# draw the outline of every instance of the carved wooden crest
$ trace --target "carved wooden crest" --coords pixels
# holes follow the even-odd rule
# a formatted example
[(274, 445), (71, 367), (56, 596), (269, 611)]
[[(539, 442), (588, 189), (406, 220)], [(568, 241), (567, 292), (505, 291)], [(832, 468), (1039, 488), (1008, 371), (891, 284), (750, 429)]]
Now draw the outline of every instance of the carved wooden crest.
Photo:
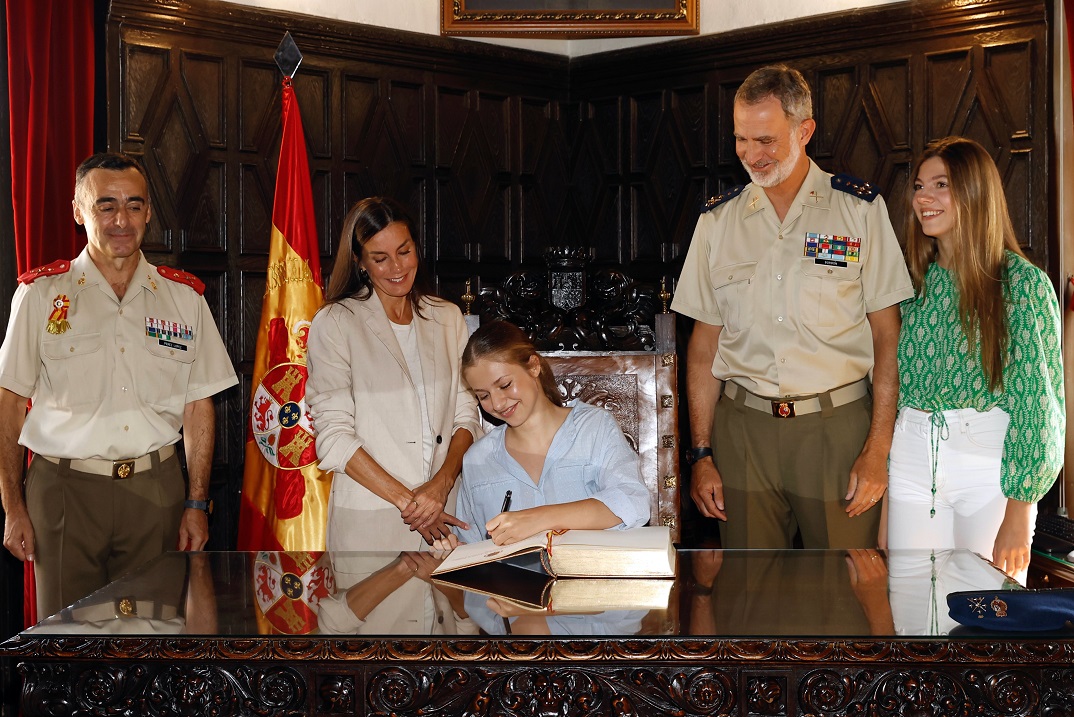
[(474, 308), (484, 322), (503, 318), (517, 325), (527, 333), (540, 351), (653, 351), (655, 347), (654, 320), (658, 304), (656, 287), (639, 283), (617, 270), (589, 268), (590, 256), (586, 248), (550, 248), (545, 254), (547, 271), (522, 271), (514, 273), (498, 288), (493, 287), (482, 289)]

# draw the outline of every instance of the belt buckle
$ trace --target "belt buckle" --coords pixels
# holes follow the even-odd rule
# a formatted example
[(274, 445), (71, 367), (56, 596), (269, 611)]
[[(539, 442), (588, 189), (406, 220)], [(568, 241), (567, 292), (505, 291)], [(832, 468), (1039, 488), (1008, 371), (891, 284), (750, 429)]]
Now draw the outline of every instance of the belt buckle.
[(133, 596), (124, 596), (115, 599), (115, 611), (116, 617), (138, 617), (137, 602)]
[(129, 477), (134, 473), (135, 465), (135, 459), (129, 459), (131, 460), (113, 461), (112, 464), (112, 472), (111, 477), (114, 479), (125, 479)]
[(791, 418), (795, 417), (794, 401), (771, 401), (772, 416), (779, 418)]

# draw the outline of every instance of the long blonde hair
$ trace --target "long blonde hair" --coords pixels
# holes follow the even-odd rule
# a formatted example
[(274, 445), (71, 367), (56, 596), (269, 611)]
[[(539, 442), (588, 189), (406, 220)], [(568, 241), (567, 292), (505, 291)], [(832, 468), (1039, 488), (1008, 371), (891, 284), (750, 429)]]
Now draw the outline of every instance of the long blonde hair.
[(536, 356), (540, 364), (540, 373), (539, 380), (543, 392), (554, 405), (563, 407), (564, 401), (547, 360), (537, 352), (534, 344), (520, 328), (506, 320), (496, 320), (483, 324), (471, 335), (464, 349), (461, 360), (461, 370), (464, 371), (474, 366), (478, 360), (483, 359), (529, 368), (532, 356)]
[[(970, 139), (952, 136), (930, 142), (916, 163), (911, 175), (915, 182), (923, 162), (933, 157), (939, 158), (945, 164), (954, 210), (954, 223), (951, 246), (955, 249), (945, 260), (952, 269), (959, 296), (959, 318), (971, 352), (979, 347), (982, 369), (992, 392), (1002, 387), (1002, 377), (1009, 341), (1009, 330), (1005, 308), (1007, 273), (1006, 250), (1025, 257), (1018, 243), (1009, 214), (1001, 178), (991, 155), (978, 143)], [(911, 191), (906, 250), (910, 273), (918, 300), (923, 300), (926, 289), (924, 282), (925, 275), (938, 253), (937, 240), (924, 234), (913, 210)]]

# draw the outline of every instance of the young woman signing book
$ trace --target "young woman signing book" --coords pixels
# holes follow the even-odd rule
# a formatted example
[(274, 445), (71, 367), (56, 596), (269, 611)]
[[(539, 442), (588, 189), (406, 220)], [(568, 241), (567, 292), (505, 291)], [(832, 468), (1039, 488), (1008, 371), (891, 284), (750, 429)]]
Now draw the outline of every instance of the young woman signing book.
[[(446, 548), (491, 538), (497, 545), (511, 544), (545, 530), (631, 528), (645, 525), (649, 519), (649, 494), (641, 478), (639, 458), (628, 444), (614, 417), (603, 409), (576, 400), (565, 407), (550, 369), (526, 335), (517, 327), (503, 320), (483, 324), (470, 338), (462, 355), (462, 373), (485, 412), (504, 422), (473, 445), (465, 454), (456, 516), (470, 526), (437, 542), (437, 547)], [(503, 510), (506, 492), (511, 491), (509, 510)]]

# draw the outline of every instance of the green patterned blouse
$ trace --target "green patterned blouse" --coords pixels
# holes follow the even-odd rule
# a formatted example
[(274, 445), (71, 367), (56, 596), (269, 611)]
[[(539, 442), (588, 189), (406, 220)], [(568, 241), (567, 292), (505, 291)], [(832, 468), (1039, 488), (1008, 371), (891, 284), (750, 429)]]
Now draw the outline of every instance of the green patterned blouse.
[(901, 303), (902, 325), (898, 347), (900, 391), (899, 405), (929, 412), (968, 408), (983, 412), (998, 406), (1010, 416), (1002, 457), (1001, 486), (1006, 497), (1034, 503), (1047, 493), (1063, 464), (1065, 439), (1064, 382), (1059, 338), (1060, 316), (1056, 295), (1045, 273), (1021, 256), (1008, 252), (1007, 314), (1010, 338), (1002, 385), (995, 393), (990, 391), (981, 366), (979, 349), (969, 356), (968, 343), (959, 321), (957, 288), (950, 272), (933, 263), (926, 272), (924, 299), (912, 298)]

